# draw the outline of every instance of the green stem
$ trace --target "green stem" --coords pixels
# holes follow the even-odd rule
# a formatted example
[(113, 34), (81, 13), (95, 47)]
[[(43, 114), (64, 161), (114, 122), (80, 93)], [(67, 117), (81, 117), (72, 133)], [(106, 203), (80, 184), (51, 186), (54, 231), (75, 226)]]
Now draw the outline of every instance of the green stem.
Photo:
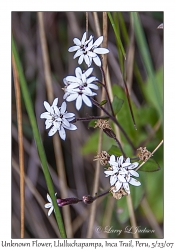
[(60, 211), (58, 207), (55, 195), (55, 193), (52, 180), (50, 174), (44, 149), (41, 138), (38, 128), (36, 120), (32, 103), (28, 88), (23, 71), (20, 61), (18, 53), (13, 36), (12, 37), (12, 53), (13, 53), (18, 72), (19, 76), (19, 79), (21, 87), (23, 97), (30, 121), (33, 132), (34, 138), (37, 146), (38, 152), (40, 158), (41, 164), (45, 178), (49, 193), (51, 197), (53, 204), (55, 212), (55, 214), (60, 234), (62, 238), (66, 238), (66, 235)]
[(110, 20), (112, 27), (113, 27), (117, 42), (118, 42), (120, 48), (125, 60), (126, 60), (126, 54), (122, 43), (116, 27), (112, 16), (110, 12), (108, 12), (108, 16)]

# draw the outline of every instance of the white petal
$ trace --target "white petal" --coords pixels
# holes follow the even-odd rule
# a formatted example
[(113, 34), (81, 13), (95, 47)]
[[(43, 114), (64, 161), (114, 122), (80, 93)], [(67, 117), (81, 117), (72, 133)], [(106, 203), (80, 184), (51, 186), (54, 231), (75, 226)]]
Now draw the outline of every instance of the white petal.
[(61, 138), (61, 139), (65, 140), (66, 138), (66, 134), (65, 130), (61, 125), (60, 131), (59, 129), (59, 134)]
[(110, 177), (110, 185), (112, 186), (116, 183), (117, 179), (118, 179), (116, 175), (114, 175)]
[(82, 94), (82, 98), (84, 102), (88, 107), (92, 107), (92, 102), (91, 101), (86, 95)]
[(63, 81), (66, 86), (69, 85), (68, 80), (67, 82), (66, 78), (63, 78)]
[[(70, 84), (79, 82), (77, 83), (81, 83), (81, 80), (78, 78), (74, 76), (67, 76), (66, 79), (69, 83)], [(67, 87), (68, 88), (70, 85)]]
[(80, 67), (77, 67), (75, 70), (75, 74), (77, 78), (82, 79), (82, 71)]
[(139, 175), (136, 171), (132, 170), (129, 170), (129, 173), (134, 176), (137, 177), (139, 177)]
[(81, 91), (86, 95), (87, 93), (87, 95), (91, 95), (92, 93), (92, 92), (89, 87), (83, 87), (85, 88)]
[(94, 68), (91, 68), (87, 69), (85, 73), (84, 73), (87, 79), (92, 73), (93, 69)]
[(126, 162), (122, 164), (122, 167), (126, 168), (127, 167), (131, 165), (131, 163), (128, 163)]
[(67, 129), (72, 130), (76, 130), (77, 128), (77, 126), (73, 124), (70, 124), (70, 127)]
[(64, 114), (66, 110), (66, 106), (67, 106), (66, 102), (63, 102), (61, 106), (61, 114)]
[(48, 203), (44, 205), (45, 208), (49, 208), (53, 206), (52, 203)]
[(91, 77), (87, 79), (87, 83), (89, 84), (95, 81), (99, 81), (97, 80), (99, 79), (94, 76)]
[[(63, 120), (61, 118), (59, 120), (57, 119), (56, 121), (53, 122), (53, 124), (58, 131), (60, 129), (61, 121)], [(57, 120), (58, 120), (58, 121)]]
[(74, 38), (73, 40), (74, 44), (78, 45), (76, 46), (81, 46), (81, 42), (78, 38)]
[(63, 127), (69, 130), (76, 130), (77, 128), (74, 124), (70, 124), (70, 126), (69, 127), (63, 124)]
[(119, 168), (119, 174), (128, 174), (128, 171), (127, 170), (123, 168)]
[(115, 156), (113, 155), (110, 156), (110, 161), (115, 162), (116, 160)]
[(67, 113), (62, 116), (65, 118), (74, 118), (75, 116), (75, 114), (73, 113)]
[(81, 49), (79, 50), (75, 53), (75, 54), (73, 58), (75, 59), (75, 58), (80, 56), (83, 55), (83, 51)]
[(52, 117), (49, 112), (45, 112), (41, 114), (40, 117), (41, 118), (47, 119), (51, 119)]
[(130, 190), (129, 185), (128, 183), (123, 183), (123, 186), (125, 190), (128, 194), (130, 194)]
[(58, 117), (60, 114), (60, 109), (56, 106), (54, 106), (55, 115), (56, 113)]
[(74, 117), (69, 117), (71, 118), (66, 118), (69, 122), (74, 120), (76, 118)]
[(108, 175), (109, 176), (110, 176), (114, 175), (114, 171), (108, 170), (104, 171), (104, 173)]
[(57, 131), (57, 129), (54, 125), (50, 130), (48, 134), (48, 136), (53, 136)]
[(70, 127), (70, 123), (66, 120), (68, 119), (62, 118), (62, 120), (65, 126), (66, 125), (68, 127)]
[(93, 36), (91, 35), (88, 41), (88, 47), (93, 45)]
[(125, 163), (130, 163), (130, 158), (128, 157), (125, 161)]
[(67, 87), (67, 91), (68, 90), (78, 87), (80, 84), (77, 82), (73, 83), (72, 83)]
[(80, 46), (73, 46), (68, 49), (69, 52), (73, 52), (80, 49)]
[(131, 177), (129, 183), (132, 185), (136, 186), (140, 186), (141, 184), (139, 181)]
[(52, 200), (49, 194), (47, 192), (47, 199), (51, 204), (52, 202)]
[(133, 163), (131, 163), (131, 165), (127, 168), (129, 169), (134, 169), (135, 168), (140, 164), (137, 162)]
[(119, 167), (120, 166), (122, 166), (123, 160), (123, 156), (120, 156), (118, 160)]
[(120, 175), (119, 173), (118, 178), (120, 181), (121, 182), (126, 182), (126, 180), (123, 175)]
[(85, 42), (86, 38), (86, 31), (83, 35), (81, 42), (82, 46)]
[(56, 106), (58, 103), (58, 98), (55, 98), (53, 102), (52, 107)]
[(98, 90), (98, 86), (94, 84), (88, 84), (88, 87), (92, 89)]
[(88, 51), (87, 54), (90, 58), (93, 58), (97, 56), (97, 54), (91, 51)]
[(77, 98), (76, 103), (76, 109), (79, 110), (80, 110), (80, 109), (82, 106), (82, 96), (80, 94)]
[(122, 182), (118, 181), (117, 181), (115, 185), (116, 189), (115, 192), (116, 192), (121, 188), (122, 184)]
[(94, 47), (98, 47), (103, 41), (103, 36), (101, 36), (94, 42), (93, 46), (94, 44)]
[(100, 67), (101, 67), (101, 61), (99, 57), (97, 56), (92, 58), (94, 59), (93, 60), (96, 65)]
[(51, 112), (51, 107), (48, 102), (44, 101), (44, 106), (49, 113)]
[(93, 50), (95, 53), (100, 54), (105, 54), (109, 53), (109, 50), (104, 48), (97, 48)]
[(78, 95), (78, 93), (74, 93), (76, 94), (71, 94), (67, 97), (66, 101), (67, 99), (68, 102), (73, 101), (76, 99), (77, 99)]
[(51, 127), (53, 123), (53, 120), (47, 120), (45, 121), (46, 129), (47, 129)]
[(68, 92), (65, 92), (64, 96), (63, 94), (63, 99), (65, 99), (72, 93)]
[(78, 62), (78, 64), (82, 64), (84, 58), (84, 54), (83, 54), (79, 57)]
[(85, 63), (87, 64), (88, 68), (90, 65), (89, 57), (88, 57), (86, 53), (84, 56)]
[(86, 75), (84, 74), (82, 74), (82, 82), (83, 84), (86, 83)]
[(53, 206), (49, 209), (48, 214), (49, 217), (53, 211), (54, 207)]

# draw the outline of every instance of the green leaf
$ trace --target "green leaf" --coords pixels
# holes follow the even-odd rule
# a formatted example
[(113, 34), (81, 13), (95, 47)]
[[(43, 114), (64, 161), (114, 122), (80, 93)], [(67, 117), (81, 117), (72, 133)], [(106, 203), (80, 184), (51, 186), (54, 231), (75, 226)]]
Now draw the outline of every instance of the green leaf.
[(115, 115), (119, 112), (122, 107), (122, 106), (124, 102), (125, 101), (119, 98), (115, 95), (114, 94), (114, 98), (112, 104), (112, 105), (114, 112)]
[(97, 153), (98, 149), (99, 132), (99, 131), (98, 129), (97, 131), (96, 131), (91, 135), (83, 146), (81, 150), (82, 154), (85, 155), (92, 153)]
[(97, 120), (91, 120), (88, 125), (88, 127), (93, 127), (93, 129), (96, 124)]
[(154, 99), (154, 102), (161, 118), (162, 120), (163, 116), (163, 111), (162, 113), (163, 108), (162, 97), (159, 89), (157, 80), (155, 76), (153, 64), (151, 57), (151, 53), (150, 53), (148, 45), (144, 31), (141, 21), (139, 17), (139, 14), (135, 12), (131, 12), (131, 16), (134, 23), (134, 28), (136, 40), (144, 65), (145, 68), (151, 84), (150, 84), (152, 96), (155, 96), (151, 98)]
[(149, 159), (139, 170), (139, 171), (148, 172), (153, 172), (161, 170), (160, 169), (160, 167), (157, 162), (153, 159)]
[(107, 103), (107, 100), (104, 100), (100, 102), (100, 106), (102, 106)]
[(117, 146), (113, 145), (112, 145), (110, 149), (109, 148), (108, 153), (111, 155), (120, 156), (121, 155), (121, 151)]
[(125, 59), (126, 59), (126, 55), (122, 42), (120, 38), (120, 36), (118, 32), (114, 21), (112, 16), (110, 12), (108, 12), (108, 16), (110, 20), (112, 27), (113, 27), (117, 42), (118, 42), (120, 49)]

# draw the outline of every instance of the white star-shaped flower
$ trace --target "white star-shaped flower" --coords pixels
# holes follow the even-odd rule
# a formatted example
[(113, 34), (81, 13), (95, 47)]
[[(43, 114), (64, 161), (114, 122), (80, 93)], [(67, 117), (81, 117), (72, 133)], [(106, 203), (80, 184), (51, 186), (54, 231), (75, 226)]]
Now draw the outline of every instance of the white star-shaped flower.
[(73, 58), (75, 59), (75, 58), (79, 57), (78, 62), (80, 64), (82, 64), (83, 60), (84, 60), (88, 67), (90, 67), (92, 63), (92, 59), (96, 65), (100, 67), (101, 67), (101, 60), (98, 54), (104, 54), (109, 53), (109, 50), (105, 48), (98, 48), (102, 42), (103, 40), (103, 36), (100, 36), (93, 44), (93, 38), (91, 35), (90, 37), (87, 41), (86, 39), (86, 31), (83, 35), (81, 42), (78, 38), (74, 38), (74, 42), (75, 46), (70, 47), (67, 51), (72, 52), (76, 51), (76, 52)]
[(95, 76), (89, 76), (92, 74), (93, 68), (91, 68), (87, 69), (84, 73), (82, 72), (81, 68), (77, 67), (75, 70), (75, 76), (67, 76), (67, 77), (63, 79), (63, 81), (65, 85), (64, 89), (65, 93), (63, 97), (64, 100), (65, 98), (68, 102), (76, 100), (76, 107), (78, 111), (82, 106), (82, 102), (84, 102), (87, 106), (92, 107), (92, 101), (88, 98), (97, 94), (91, 91), (94, 90), (98, 90), (98, 86), (93, 83), (94, 82), (98, 80)]
[(139, 175), (136, 171), (132, 170), (138, 166), (138, 164), (137, 162), (133, 163), (130, 163), (130, 158), (127, 158), (124, 162), (124, 160), (123, 156), (117, 157), (117, 160), (116, 157), (113, 155), (112, 154), (109, 161), (110, 167), (108, 170), (104, 171), (105, 175), (105, 177), (109, 177), (110, 175), (110, 182), (111, 186), (114, 186), (115, 184), (115, 190), (112, 191), (114, 192), (118, 192), (121, 187), (122, 189), (122, 186), (129, 195), (130, 193), (129, 183), (130, 184), (136, 186), (140, 186), (141, 184), (140, 182), (133, 178), (132, 177), (132, 176), (139, 177)]
[[(48, 216), (50, 216), (54, 209), (54, 208), (51, 197), (50, 198), (49, 194), (47, 194), (47, 201), (48, 199), (49, 203), (45, 204), (45, 208), (49, 209), (48, 212)], [(55, 193), (55, 195), (56, 195), (56, 194)]]
[(76, 130), (77, 128), (75, 125), (70, 123), (75, 117), (75, 114), (73, 113), (68, 113), (66, 110), (66, 102), (63, 102), (60, 108), (57, 107), (58, 102), (58, 98), (56, 98), (53, 102), (52, 106), (50, 106), (48, 102), (44, 101), (44, 105), (47, 111), (47, 112), (42, 113), (39, 117), (47, 120), (45, 121), (46, 129), (51, 128), (48, 134), (50, 136), (52, 136), (58, 131), (61, 138), (61, 139), (65, 140), (66, 139), (66, 135), (65, 128), (69, 130)]

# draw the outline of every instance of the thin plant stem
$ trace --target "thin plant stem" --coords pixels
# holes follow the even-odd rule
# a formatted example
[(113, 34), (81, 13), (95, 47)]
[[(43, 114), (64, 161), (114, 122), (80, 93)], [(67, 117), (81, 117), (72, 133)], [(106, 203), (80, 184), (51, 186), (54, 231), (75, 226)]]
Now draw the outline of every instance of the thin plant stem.
[(108, 116), (90, 116), (88, 117), (76, 118), (70, 123), (74, 123), (80, 121), (89, 121), (99, 119), (107, 119), (110, 117)]
[(57, 204), (55, 196), (55, 192), (53, 187), (53, 183), (50, 174), (47, 162), (46, 156), (42, 142), (38, 128), (35, 116), (31, 98), (29, 92), (28, 87), (26, 82), (21, 64), (14, 40), (12, 35), (12, 52), (14, 56), (15, 61), (19, 77), (19, 80), (25, 104), (26, 109), (28, 114), (32, 129), (34, 137), (36, 143), (41, 164), (45, 178), (49, 193), (51, 197), (53, 204), (56, 218), (59, 230), (60, 230), (60, 234), (62, 238), (66, 238), (66, 235), (60, 211)]
[[(40, 36), (42, 51), (44, 67), (45, 78), (47, 93), (49, 102), (52, 103), (54, 98), (51, 74), (48, 51), (46, 37), (44, 27), (43, 13), (42, 12), (38, 12), (38, 16), (39, 28)], [(53, 138), (53, 142), (55, 155), (57, 170), (58, 173), (60, 177), (61, 182), (60, 183), (60, 192), (62, 197), (67, 197), (67, 183), (65, 169), (62, 151), (60, 139), (57, 133)], [(71, 208), (67, 207), (63, 209), (63, 215), (67, 234), (68, 238), (72, 238), (72, 231), (71, 220), (70, 209)]]
[(131, 225), (133, 234), (133, 238), (139, 238), (139, 235), (136, 229), (137, 227), (135, 215), (132, 201), (131, 195), (129, 195), (125, 198), (127, 199), (127, 203), (129, 212)]
[[(94, 221), (95, 221), (95, 217), (97, 204), (98, 203), (94, 202), (91, 207), (89, 222), (88, 227), (87, 234), (87, 238), (91, 238), (92, 237)], [(100, 164), (98, 160), (96, 163), (95, 172), (95, 174), (93, 188), (93, 193), (96, 193), (98, 189), (99, 184), (100, 168)], [(96, 12), (94, 12), (94, 21), (96, 29), (98, 36), (100, 36), (100, 28), (98, 18), (98, 16)], [(99, 154), (102, 150), (102, 130), (100, 130), (98, 145), (98, 152)], [(105, 94), (105, 89), (102, 89), (101, 102), (104, 98)], [(103, 111), (101, 110), (100, 114), (101, 116), (103, 115)], [(103, 33), (107, 34), (106, 31), (103, 30)], [(107, 25), (105, 25), (105, 29), (107, 29)], [(104, 23), (104, 19), (103, 17), (103, 21)]]
[(86, 12), (86, 40), (88, 40), (88, 12)]
[[(87, 238), (91, 238), (92, 237), (94, 221), (95, 221), (95, 217), (96, 211), (97, 203), (98, 202), (94, 201), (90, 208), (90, 214), (88, 227), (87, 234)], [(95, 174), (93, 186), (93, 194), (97, 192), (99, 184), (100, 167), (100, 163), (98, 160), (96, 163), (95, 170)], [(100, 131), (98, 145), (98, 152), (99, 154), (102, 150), (102, 133), (103, 133), (101, 129)]]
[(100, 37), (101, 36), (101, 32), (100, 25), (97, 12), (93, 12), (94, 23), (95, 25), (95, 29), (97, 37)]
[(142, 162), (135, 171), (139, 171), (137, 170), (139, 169), (150, 159), (157, 150), (163, 143), (163, 139), (158, 145), (152, 152), (148, 158), (147, 159), (147, 160)]
[(101, 66), (102, 77), (103, 75), (104, 85), (102, 82), (98, 80), (97, 82), (101, 84), (105, 89), (107, 96), (108, 101), (110, 106), (111, 111), (113, 116), (115, 117), (114, 111), (112, 105), (109, 94), (106, 83), (105, 75), (102, 67)]
[(19, 80), (16, 65), (13, 53), (12, 55), (12, 61), (13, 71), (14, 81), (16, 100), (17, 114), (18, 132), (19, 150), (19, 156), (20, 174), (20, 205), (21, 211), (20, 209), (21, 224), (20, 222), (21, 230), (21, 234), (20, 232), (21, 238), (24, 238), (25, 220), (25, 194), (24, 175), (24, 157), (23, 140), (22, 121), (21, 102), (21, 98)]

